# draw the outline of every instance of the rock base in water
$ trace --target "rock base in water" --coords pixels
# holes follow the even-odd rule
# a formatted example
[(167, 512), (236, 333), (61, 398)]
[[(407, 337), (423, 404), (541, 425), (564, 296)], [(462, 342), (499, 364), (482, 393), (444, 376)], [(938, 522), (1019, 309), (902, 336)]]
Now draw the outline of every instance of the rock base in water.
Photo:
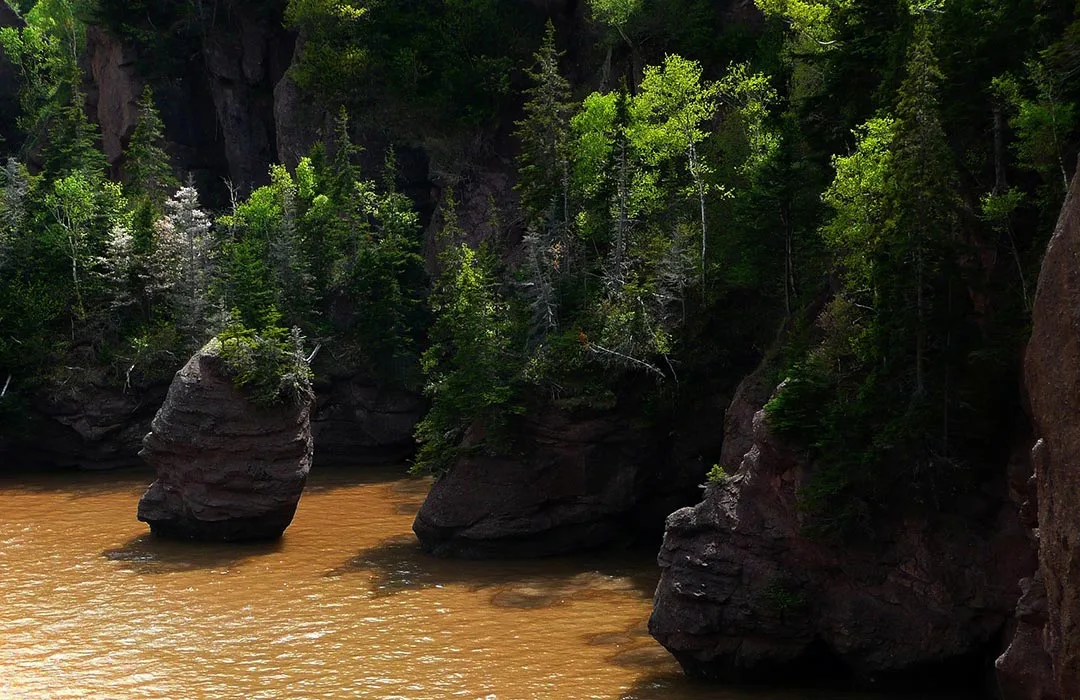
[(523, 447), (522, 453), (500, 458), (474, 454), (462, 456), (433, 486), (412, 526), (424, 550), (440, 556), (477, 558), (549, 556), (599, 547), (635, 537), (634, 516), (646, 500), (685, 486), (655, 466), (664, 462), (663, 444), (650, 431), (627, 418), (612, 415), (576, 416), (551, 408), (526, 419), (516, 442)]
[[(805, 537), (798, 495), (812, 468), (799, 452), (786, 448), (768, 429), (764, 411), (757, 410), (752, 421), (753, 438), (737, 472), (723, 483), (709, 485), (703, 503), (671, 514), (659, 560), (662, 572), (649, 631), (673, 654), (690, 676), (729, 681), (776, 680), (850, 681), (859, 684), (918, 682), (931, 687), (939, 681), (979, 683), (980, 665), (992, 653), (1015, 600), (1016, 575), (1033, 561), (1025, 532), (1005, 494), (988, 491), (970, 495), (963, 514), (910, 517), (894, 524), (889, 535), (871, 543), (838, 545)], [(727, 421), (743, 421), (753, 392), (740, 390)]]
[(138, 519), (149, 524), (154, 535), (172, 538), (220, 541), (243, 541), (279, 538), (292, 520), (311, 466), (313, 445), (309, 417), (313, 399), (309, 396), (301, 405), (289, 404), (266, 409), (255, 406), (228, 376), (213, 340), (178, 372), (145, 440), (141, 456), (157, 473), (157, 478), (139, 502)]

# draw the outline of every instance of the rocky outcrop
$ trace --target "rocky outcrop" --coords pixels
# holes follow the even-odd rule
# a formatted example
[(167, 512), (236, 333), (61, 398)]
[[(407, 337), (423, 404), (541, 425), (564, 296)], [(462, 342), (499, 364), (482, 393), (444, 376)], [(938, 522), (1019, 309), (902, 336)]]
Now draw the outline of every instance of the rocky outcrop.
[[(99, 366), (99, 361), (89, 348), (68, 358), (78, 379), (39, 392), (33, 399), (28, 426), (5, 426), (7, 437), (0, 436), (0, 465), (18, 469), (69, 468), (84, 470), (108, 470), (145, 466), (138, 454), (169, 389), (169, 383), (138, 377), (128, 387), (118, 386), (116, 378)], [(367, 372), (354, 373), (334, 367), (317, 385), (317, 400), (311, 411), (311, 430), (318, 449), (312, 461), (320, 466), (382, 465), (402, 462), (415, 452), (414, 428), (427, 407), (421, 395), (375, 382)]]
[(122, 390), (114, 387), (89, 385), (73, 393), (40, 394), (33, 405), (33, 422), (30, 427), (34, 438), (29, 444), (19, 441), (9, 445), (0, 445), (0, 463), (19, 468), (72, 468), (86, 470), (106, 470), (126, 468), (141, 465), (137, 456), (142, 439), (150, 428), (151, 421), (164, 396), (167, 387), (163, 385), (139, 389)]
[(544, 556), (591, 548), (629, 539), (635, 534), (636, 513), (650, 500), (670, 493), (695, 489), (701, 474), (667, 473), (657, 466), (664, 464), (665, 440), (629, 414), (599, 413), (580, 415), (550, 407), (527, 414), (517, 432), (518, 453), (500, 457), (466, 453), (434, 484), (412, 526), (424, 549), (439, 556), (482, 557), (523, 557)]
[[(274, 87), (274, 118), (278, 161), (293, 170), (303, 157), (307, 156), (320, 136), (320, 131), (330, 124), (331, 116), (325, 107), (307, 97), (287, 70)], [(303, 37), (297, 39), (291, 65), (297, 65), (303, 49)]]
[(1004, 700), (1066, 700), (1080, 694), (1080, 417), (1080, 257), (1080, 177), (1074, 177), (1042, 266), (1033, 311), (1032, 335), (1025, 355), (1024, 376), (1036, 441), (1032, 451), (1035, 493), (1029, 508), (1037, 513), (1039, 560), (1037, 573), (1026, 572), (1023, 595), (1017, 607), (1017, 630), (1007, 651), (996, 663)]
[[(275, 88), (285, 74), (293, 54), (295, 36), (282, 26), (283, 1), (255, 4), (231, 0), (215, 2), (213, 11), (195, 13), (179, 22), (180, 13), (158, 8), (155, 17), (166, 26), (172, 21), (179, 42), (166, 50), (188, 57), (173, 63), (156, 54), (164, 49), (130, 38), (119, 38), (104, 27), (90, 26), (82, 62), (89, 79), (87, 86), (87, 109), (101, 127), (102, 145), (115, 177), (122, 167), (122, 152), (132, 134), (137, 117), (136, 105), (145, 81), (150, 80), (166, 129), (167, 148), (178, 172), (194, 177), (207, 203), (221, 205), (228, 201), (221, 182), (224, 177), (245, 192), (268, 181), (268, 166), (278, 160), (275, 117)], [(133, 22), (144, 21), (146, 30), (161, 31), (149, 14), (131, 18)]]
[(786, 680), (824, 675), (833, 681), (848, 678), (866, 683), (906, 675), (934, 685), (936, 669), (954, 680), (970, 680), (1001, 632), (1015, 602), (1017, 576), (1031, 562), (1025, 531), (1000, 486), (969, 495), (960, 513), (930, 517), (911, 516), (895, 524), (890, 535), (870, 544), (837, 546), (805, 536), (797, 494), (812, 472), (803, 455), (785, 445), (770, 432), (761, 403), (760, 379), (753, 375), (738, 392), (724, 428), (729, 445), (746, 444), (742, 429), (747, 415), (752, 415), (752, 440), (733, 477), (708, 487), (703, 502), (670, 515), (659, 561), (662, 570), (649, 629), (692, 676), (729, 680), (767, 678), (781, 670)]
[(138, 504), (138, 519), (149, 524), (153, 533), (164, 537), (226, 541), (239, 541), (277, 538), (290, 524), (310, 470), (313, 446), (309, 417), (314, 396), (301, 403), (259, 409), (227, 374), (216, 339), (203, 348), (177, 373), (140, 454), (158, 475)]
[[(113, 368), (103, 366), (96, 354), (88, 345), (72, 349), (48, 386), (30, 394), (21, 412), (23, 421), (14, 425), (8, 422), (0, 433), (8, 433), (8, 441), (0, 439), (0, 467), (18, 469), (65, 468), (88, 470), (105, 470), (139, 466), (138, 450), (155, 414), (166, 394), (168, 384), (132, 373), (125, 384), (118, 382)], [(10, 386), (13, 393), (19, 390), (19, 377), (14, 377)]]

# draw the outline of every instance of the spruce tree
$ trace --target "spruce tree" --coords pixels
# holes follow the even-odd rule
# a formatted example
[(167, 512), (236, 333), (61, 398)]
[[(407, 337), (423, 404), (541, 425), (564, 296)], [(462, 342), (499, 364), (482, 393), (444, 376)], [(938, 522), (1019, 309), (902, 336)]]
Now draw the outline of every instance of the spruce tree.
[(517, 135), (523, 145), (517, 160), (519, 181), (517, 186), (526, 218), (525, 252), (527, 277), (526, 290), (533, 316), (530, 333), (533, 343), (539, 343), (547, 333), (555, 329), (558, 323), (555, 275), (563, 268), (561, 258), (570, 249), (569, 230), (571, 223), (570, 180), (570, 86), (559, 70), (560, 52), (556, 49), (554, 25), (549, 21), (546, 34), (540, 49), (534, 56), (535, 64), (528, 74), (534, 84), (526, 90), (525, 118), (517, 123)]
[(342, 106), (335, 121), (328, 168), (327, 194), (340, 205), (350, 200), (353, 195), (353, 189), (360, 176), (355, 160), (361, 149), (353, 144), (350, 135), (349, 116), (344, 106)]
[(910, 289), (908, 300), (895, 309), (898, 318), (906, 318), (914, 341), (914, 393), (921, 397), (928, 392), (926, 372), (931, 347), (945, 341), (933, 338), (934, 316), (942, 317), (949, 302), (948, 284), (942, 285), (944, 268), (949, 266), (956, 222), (956, 204), (952, 196), (957, 184), (950, 151), (939, 113), (938, 87), (942, 78), (933, 49), (931, 20), (924, 14), (916, 18), (914, 37), (908, 49), (906, 74), (898, 93), (894, 150), (894, 168), (891, 221), (897, 226), (893, 239), (891, 262), (897, 283)]
[(128, 195), (133, 200), (146, 197), (159, 212), (171, 194), (180, 186), (172, 171), (169, 157), (164, 147), (164, 125), (155, 106), (152, 89), (147, 84), (138, 102), (138, 117), (134, 131), (124, 154), (125, 188)]
[(534, 56), (535, 64), (528, 74), (533, 83), (526, 91), (525, 118), (517, 123), (516, 134), (521, 141), (521, 152), (517, 159), (519, 182), (516, 188), (520, 193), (522, 205), (530, 219), (549, 230), (556, 230), (569, 222), (569, 150), (571, 105), (569, 84), (559, 71), (559, 59), (563, 54), (556, 49), (554, 25), (549, 21), (546, 34), (540, 49)]
[(97, 126), (88, 120), (84, 107), (85, 98), (78, 86), (72, 84), (69, 99), (52, 117), (47, 127), (47, 144), (43, 151), (43, 174), (48, 181), (76, 171), (80, 172), (98, 180), (104, 176), (106, 165), (105, 155), (97, 148), (98, 134)]

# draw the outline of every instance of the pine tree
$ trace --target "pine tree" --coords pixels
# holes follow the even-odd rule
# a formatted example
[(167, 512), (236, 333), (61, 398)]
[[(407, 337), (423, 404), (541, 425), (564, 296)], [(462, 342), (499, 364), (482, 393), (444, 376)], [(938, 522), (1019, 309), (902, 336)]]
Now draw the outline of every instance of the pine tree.
[(171, 169), (169, 157), (164, 147), (164, 125), (155, 106), (152, 90), (148, 84), (144, 89), (137, 105), (138, 117), (135, 128), (124, 155), (124, 164), (126, 191), (130, 199), (147, 198), (159, 212), (173, 191), (180, 185)]
[(956, 206), (951, 193), (957, 190), (951, 154), (939, 114), (938, 86), (942, 78), (933, 49), (931, 21), (924, 13), (916, 18), (914, 37), (908, 49), (906, 75), (900, 87), (896, 109), (891, 219), (895, 224), (893, 265), (899, 281), (912, 273), (913, 300), (897, 310), (902, 317), (913, 312), (914, 316), (910, 321), (915, 341), (915, 395), (922, 396), (928, 392), (925, 373), (930, 349), (932, 316), (943, 314), (949, 291), (940, 289), (940, 280), (944, 267), (948, 267), (956, 222)]
[(75, 171), (81, 172), (94, 179), (99, 179), (104, 176), (106, 165), (105, 155), (97, 148), (98, 134), (97, 126), (88, 120), (84, 107), (85, 97), (76, 85), (71, 85), (70, 100), (60, 108), (50, 121), (47, 128), (47, 143), (43, 151), (43, 173), (48, 180), (59, 178)]
[(569, 84), (559, 71), (559, 60), (563, 54), (556, 49), (554, 25), (549, 21), (546, 35), (539, 51), (534, 55), (535, 64), (528, 74), (533, 83), (526, 91), (525, 118), (517, 123), (516, 134), (521, 141), (521, 152), (517, 159), (519, 182), (516, 188), (520, 193), (522, 205), (528, 217), (550, 231), (557, 231), (569, 223), (569, 151), (571, 105)]
[(517, 185), (525, 215), (527, 232), (524, 241), (527, 258), (527, 274), (526, 293), (529, 298), (533, 318), (529, 337), (536, 344), (559, 324), (555, 275), (566, 266), (561, 258), (570, 250), (569, 230), (571, 223), (570, 181), (570, 85), (559, 71), (559, 60), (562, 55), (556, 48), (554, 26), (549, 20), (546, 34), (540, 49), (534, 56), (535, 64), (528, 74), (534, 84), (526, 91), (525, 118), (517, 123), (517, 135), (522, 144), (521, 154), (517, 157), (519, 181)]
[(331, 199), (340, 204), (350, 200), (353, 194), (353, 189), (360, 176), (355, 160), (361, 150), (351, 142), (349, 116), (344, 106), (342, 106), (335, 121), (328, 165), (328, 172), (329, 180), (326, 188), (327, 194)]
[(417, 426), (416, 435), (420, 448), (416, 462), (416, 470), (442, 472), (452, 463), (467, 429), (475, 423), (482, 427), (485, 445), (497, 451), (504, 448), (511, 415), (522, 412), (514, 403), (515, 393), (513, 383), (520, 360), (512, 350), (514, 331), (509, 306), (499, 292), (495, 274), (493, 257), (483, 249), (475, 250), (460, 241), (464, 234), (458, 226), (450, 194), (444, 209), (444, 227), (440, 234), (445, 245), (440, 256), (442, 271), (431, 300), (435, 319), (430, 333), (431, 345), (423, 354), (423, 368), (428, 380), (426, 392), (432, 399), (431, 410)]

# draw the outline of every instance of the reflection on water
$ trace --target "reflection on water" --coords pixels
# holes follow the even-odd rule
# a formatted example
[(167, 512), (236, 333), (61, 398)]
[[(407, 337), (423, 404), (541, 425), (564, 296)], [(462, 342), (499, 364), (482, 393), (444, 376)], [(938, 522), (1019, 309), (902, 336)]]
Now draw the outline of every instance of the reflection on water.
[(792, 700), (838, 698), (835, 694), (728, 689), (695, 685), (682, 678), (672, 658), (647, 635), (646, 624), (657, 574), (651, 555), (603, 555), (532, 561), (488, 562), (439, 560), (423, 555), (410, 531), (411, 520), (430, 484), (393, 470), (315, 472), (286, 537), (274, 543), (206, 545), (153, 539), (135, 518), (136, 503), (150, 478), (146, 475), (66, 475), (0, 480), (0, 698), (33, 698), (522, 698), (658, 700)]

